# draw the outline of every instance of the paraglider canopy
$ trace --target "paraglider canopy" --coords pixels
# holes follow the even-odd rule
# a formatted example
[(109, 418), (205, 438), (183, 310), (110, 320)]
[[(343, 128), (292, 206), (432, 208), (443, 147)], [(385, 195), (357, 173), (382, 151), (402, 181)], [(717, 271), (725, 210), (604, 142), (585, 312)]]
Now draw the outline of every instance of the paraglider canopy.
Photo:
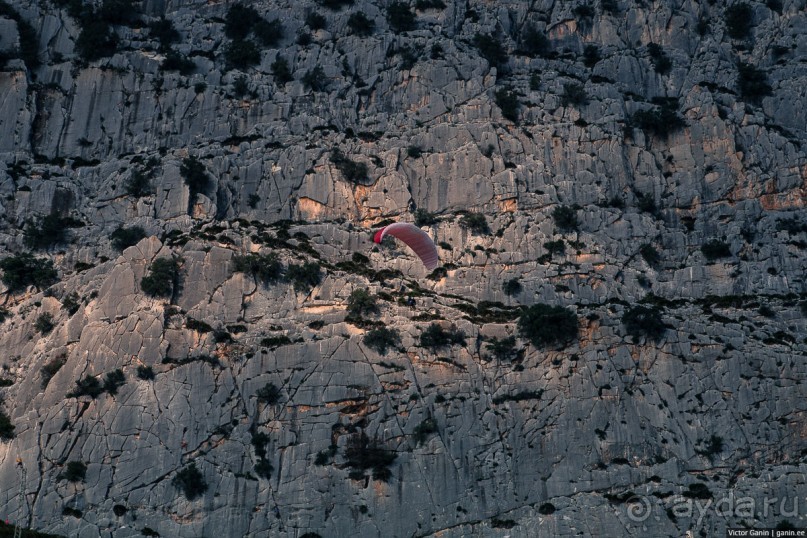
[(428, 271), (434, 270), (437, 266), (439, 262), (437, 248), (428, 234), (413, 224), (411, 223), (400, 222), (386, 226), (377, 231), (374, 237), (374, 243), (381, 243), (385, 235), (392, 235), (405, 243), (416, 253)]

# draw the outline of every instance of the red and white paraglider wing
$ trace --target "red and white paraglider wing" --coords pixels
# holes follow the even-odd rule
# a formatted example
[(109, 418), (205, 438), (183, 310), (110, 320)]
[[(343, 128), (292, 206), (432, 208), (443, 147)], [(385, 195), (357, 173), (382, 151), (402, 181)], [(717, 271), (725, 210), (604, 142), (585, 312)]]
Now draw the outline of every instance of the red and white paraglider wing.
[(381, 243), (385, 235), (389, 234), (404, 242), (415, 252), (429, 271), (434, 270), (438, 264), (438, 252), (436, 246), (428, 234), (413, 224), (401, 222), (389, 225), (376, 232), (374, 239), (374, 243)]

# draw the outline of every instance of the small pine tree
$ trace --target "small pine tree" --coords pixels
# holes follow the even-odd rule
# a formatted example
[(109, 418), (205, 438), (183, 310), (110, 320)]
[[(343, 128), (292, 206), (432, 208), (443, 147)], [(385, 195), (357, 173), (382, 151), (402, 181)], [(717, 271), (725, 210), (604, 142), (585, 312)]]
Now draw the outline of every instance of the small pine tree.
[(188, 500), (191, 501), (202, 495), (209, 488), (202, 473), (199, 471), (194, 462), (192, 462), (175, 476), (172, 480), (172, 484), (178, 489), (180, 489)]

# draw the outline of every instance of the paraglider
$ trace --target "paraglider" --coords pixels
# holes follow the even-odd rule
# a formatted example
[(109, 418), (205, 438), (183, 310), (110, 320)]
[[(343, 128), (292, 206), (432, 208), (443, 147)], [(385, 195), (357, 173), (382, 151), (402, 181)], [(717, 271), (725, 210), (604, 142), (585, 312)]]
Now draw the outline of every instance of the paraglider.
[(411, 223), (399, 222), (384, 227), (376, 232), (373, 239), (375, 243), (381, 243), (385, 235), (389, 234), (404, 242), (416, 253), (423, 263), (427, 270), (432, 271), (438, 266), (438, 253), (437, 248), (430, 236), (418, 227)]

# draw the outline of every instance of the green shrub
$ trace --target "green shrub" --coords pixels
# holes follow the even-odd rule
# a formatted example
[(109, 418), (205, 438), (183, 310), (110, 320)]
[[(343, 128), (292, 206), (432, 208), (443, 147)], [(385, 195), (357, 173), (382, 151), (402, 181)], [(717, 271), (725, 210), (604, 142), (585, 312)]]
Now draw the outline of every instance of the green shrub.
[(438, 432), (437, 422), (432, 418), (426, 418), (421, 423), (416, 426), (413, 432), (413, 437), (417, 445), (419, 446), (425, 442), (430, 435)]
[(644, 336), (653, 341), (659, 341), (663, 336), (666, 331), (666, 326), (661, 318), (662, 311), (657, 307), (640, 306), (629, 308), (622, 316), (622, 322), (628, 335), (638, 339)]
[(138, 198), (147, 196), (153, 193), (148, 175), (140, 169), (133, 169), (130, 177), (126, 182), (124, 187), (128, 195)]
[(246, 75), (241, 75), (234, 80), (232, 87), (233, 92), (234, 96), (238, 98), (242, 98), (246, 96), (249, 91), (248, 79), (247, 79)]
[(753, 11), (750, 5), (744, 2), (740, 2), (727, 7), (724, 11), (727, 34), (734, 39), (744, 39), (749, 37), (753, 24)]
[(143, 365), (138, 365), (137, 370), (137, 377), (142, 380), (151, 380), (155, 378), (155, 374), (152, 367)]
[(655, 101), (660, 105), (650, 110), (640, 110), (636, 112), (629, 118), (628, 125), (637, 127), (646, 133), (666, 139), (669, 134), (686, 126), (686, 121), (677, 113), (678, 101), (674, 98)]
[(565, 253), (565, 243), (562, 239), (558, 239), (560, 240), (545, 242), (544, 247), (550, 255), (561, 255)]
[(37, 331), (44, 335), (51, 332), (55, 326), (53, 315), (49, 313), (43, 313), (37, 317), (34, 326)]
[(393, 54), (399, 55), (401, 60), (400, 65), (400, 70), (408, 70), (415, 66), (419, 59), (419, 56), (422, 52), (421, 48), (406, 45), (394, 50)]
[(618, 3), (617, 0), (600, 0), (600, 6), (603, 13), (609, 13), (613, 15), (617, 14), (619, 11)]
[(647, 49), (656, 72), (662, 75), (667, 74), (670, 70), (672, 66), (672, 62), (668, 55), (663, 51), (662, 47), (655, 43), (648, 43)]
[(337, 148), (331, 151), (330, 160), (341, 173), (346, 180), (356, 183), (361, 183), (367, 181), (368, 171), (368, 166), (364, 163), (360, 163), (352, 160), (346, 156)]
[(518, 115), (520, 104), (517, 93), (508, 88), (501, 88), (494, 93), (496, 105), (500, 108), (503, 117), (515, 123), (518, 121)]
[(489, 342), (486, 343), (486, 347), (489, 353), (495, 358), (502, 361), (510, 360), (517, 354), (516, 345), (516, 339), (513, 335), (500, 340), (494, 336)]
[(427, 226), (435, 225), (438, 221), (435, 215), (423, 209), (419, 208), (414, 211), (414, 222), (417, 227)]
[(540, 31), (534, 25), (529, 25), (523, 32), (521, 38), (521, 49), (527, 56), (534, 57), (540, 56), (545, 58), (551, 51), (551, 44), (545, 33)]
[(141, 530), (141, 534), (144, 536), (151, 537), (155, 537), (159, 538), (160, 534), (156, 531), (152, 529), (149, 527), (145, 527)]
[(538, 510), (539, 514), (544, 515), (550, 515), (554, 513), (556, 509), (554, 505), (551, 503), (545, 503), (540, 506), (539, 506)]
[(425, 11), (431, 9), (437, 9), (441, 10), (447, 7), (445, 3), (441, 0), (416, 0), (415, 7), (416, 11)]
[(210, 178), (206, 171), (202, 162), (195, 157), (186, 157), (183, 161), (180, 167), (180, 173), (189, 189), (192, 198), (198, 193), (203, 193), (209, 188)]
[(654, 196), (650, 193), (645, 193), (637, 192), (635, 193), (637, 200), (637, 207), (640, 211), (656, 215), (658, 214), (658, 208), (655, 203)]
[(654, 266), (660, 262), (661, 257), (657, 249), (650, 244), (645, 243), (639, 246), (639, 251), (641, 255), (649, 265)]
[(231, 6), (226, 15), (224, 28), (226, 36), (234, 40), (242, 40), (246, 38), (253, 29), (256, 23), (261, 19), (260, 15), (254, 8), (245, 6), (238, 4)]
[(584, 46), (583, 55), (583, 62), (586, 67), (592, 68), (600, 61), (601, 57), (599, 51), (599, 49), (596, 45), (591, 44)]
[(262, 45), (266, 47), (276, 47), (284, 35), (284, 29), (282, 23), (277, 19), (269, 21), (262, 18), (257, 21), (253, 27), (253, 32), (255, 36)]
[(538, 303), (524, 310), (518, 320), (518, 330), (520, 335), (528, 339), (536, 347), (540, 347), (557, 344), (564, 344), (576, 338), (578, 333), (578, 325), (577, 316), (572, 311), (560, 306)]
[(329, 82), (322, 67), (318, 65), (305, 73), (301, 79), (304, 86), (306, 88), (316, 92), (322, 92), (328, 90)]
[(388, 350), (401, 345), (400, 333), (395, 328), (381, 327), (371, 330), (366, 333), (363, 338), (364, 345), (374, 350), (384, 356)]
[(387, 8), (386, 17), (391, 29), (397, 33), (407, 32), (415, 29), (416, 25), (416, 16), (412, 11), (408, 3), (400, 1), (393, 1)]
[(420, 346), (426, 348), (435, 349), (452, 345), (465, 345), (466, 342), (464, 333), (455, 327), (447, 330), (435, 323), (431, 323), (420, 335)]
[(259, 477), (268, 480), (271, 478), (271, 474), (273, 470), (273, 467), (269, 461), (261, 457), (254, 467), (255, 474)]
[(397, 458), (397, 454), (390, 450), (381, 447), (377, 441), (370, 442), (366, 435), (362, 433), (360, 436), (355, 436), (351, 438), (345, 451), (346, 465), (355, 471), (357, 476), (364, 476), (365, 471), (372, 469), (374, 478), (385, 482), (392, 476), (389, 468)]
[(139, 11), (135, 5), (135, 0), (104, 0), (101, 6), (99, 13), (100, 18), (111, 24), (122, 25), (131, 23), (137, 19)]
[(513, 278), (504, 282), (503, 287), (503, 291), (506, 295), (511, 296), (518, 295), (523, 289), (521, 284), (518, 278)]
[(752, 103), (758, 104), (762, 98), (772, 94), (772, 88), (768, 82), (767, 76), (764, 71), (757, 68), (752, 64), (740, 61), (738, 65), (738, 74), (737, 83), (742, 97), (746, 100)]
[(260, 63), (261, 59), (261, 53), (255, 43), (249, 40), (237, 41), (232, 41), (226, 48), (224, 52), (227, 68), (232, 69), (238, 69), (245, 70)]
[(72, 391), (66, 394), (66, 398), (71, 398), (85, 396), (89, 396), (94, 399), (103, 393), (104, 389), (98, 379), (92, 376), (88, 375), (76, 382), (76, 388)]
[(129, 247), (137, 244), (141, 240), (147, 236), (145, 230), (139, 226), (135, 226), (128, 228), (121, 226), (109, 235), (112, 242), (112, 247), (117, 250), (122, 251)]
[(555, 225), (562, 231), (576, 231), (579, 227), (579, 223), (576, 210), (569, 206), (558, 206), (553, 211), (552, 215)]
[(287, 271), (287, 277), (293, 284), (295, 290), (299, 292), (306, 292), (320, 283), (322, 278), (320, 264), (316, 262), (309, 262), (301, 265), (289, 264)]
[(709, 489), (706, 484), (700, 483), (695, 483), (688, 486), (688, 491), (685, 491), (682, 493), (683, 497), (691, 499), (700, 499), (704, 500), (713, 498), (713, 495)]
[(194, 461), (175, 476), (172, 480), (172, 485), (183, 492), (187, 500), (191, 501), (200, 496), (209, 488), (202, 474), (197, 468)]
[(419, 158), (422, 156), (423, 152), (421, 147), (415, 145), (411, 145), (407, 147), (407, 155), (412, 158)]
[(511, 529), (519, 524), (515, 520), (509, 519), (500, 519), (496, 517), (492, 517), (490, 521), (491, 528), (496, 528)]
[(171, 44), (178, 42), (181, 37), (179, 33), (174, 27), (172, 22), (163, 18), (160, 19), (149, 24), (150, 36), (158, 40), (160, 44), (160, 50), (167, 51)]
[(83, 517), (83, 511), (67, 506), (62, 507), (62, 516), (70, 516), (79, 519)]
[(767, 318), (771, 318), (771, 319), (776, 317), (776, 313), (770, 306), (766, 305), (759, 306), (758, 313), (761, 315)]
[(802, 233), (807, 232), (807, 223), (802, 222), (799, 218), (796, 217), (784, 218), (778, 220), (776, 224), (776, 231), (787, 231), (790, 236)]
[(574, 106), (581, 106), (588, 103), (588, 97), (583, 85), (579, 83), (567, 83), (563, 85), (563, 93), (561, 96), (561, 102), (562, 106), (567, 107), (571, 105)]
[(149, 274), (145, 276), (141, 279), (141, 288), (144, 293), (153, 297), (170, 297), (178, 286), (179, 272), (179, 265), (177, 259), (163, 257), (155, 260), (149, 267)]
[(266, 445), (269, 443), (270, 439), (266, 433), (262, 432), (257, 432), (252, 435), (251, 443), (253, 447), (258, 458), (262, 459), (266, 457), (267, 451)]
[(83, 225), (81, 222), (69, 217), (65, 217), (55, 214), (51, 214), (42, 218), (36, 223), (31, 220), (27, 221), (27, 226), (25, 232), (25, 243), (29, 248), (36, 249), (45, 249), (62, 242), (66, 241), (67, 235), (67, 228)]
[(349, 318), (360, 318), (364, 315), (377, 314), (379, 310), (376, 297), (372, 295), (364, 288), (359, 288), (352, 291), (347, 301), (347, 313)]
[(64, 470), (57, 477), (58, 480), (66, 480), (73, 483), (82, 482), (85, 480), (87, 467), (83, 462), (77, 461), (69, 461)]
[(172, 49), (169, 49), (166, 54), (164, 59), (160, 66), (161, 71), (176, 71), (183, 75), (189, 75), (195, 70), (196, 66), (194, 62), (183, 55)]
[(701, 246), (701, 250), (705, 258), (710, 261), (726, 257), (731, 257), (732, 255), (729, 245), (725, 241), (717, 240), (711, 240)]
[(283, 58), (279, 56), (275, 60), (271, 65), (271, 69), (272, 73), (275, 78), (278, 85), (283, 85), (294, 80), (288, 62)]
[(375, 29), (375, 24), (373, 20), (367, 17), (364, 13), (359, 11), (351, 14), (347, 21), (347, 25), (351, 33), (359, 36), (366, 37), (371, 35)]
[(55, 281), (57, 277), (57, 273), (53, 266), (53, 261), (43, 258), (35, 258), (31, 253), (24, 253), (5, 258), (0, 261), (0, 268), (3, 272), (2, 280), (11, 292), (17, 291), (29, 285), (33, 285), (39, 288), (49, 285)]
[(327, 25), (327, 21), (325, 17), (318, 13), (314, 12), (310, 12), (306, 15), (305, 24), (312, 30), (316, 30), (325, 29)]
[(702, 455), (709, 457), (709, 458), (722, 452), (724, 445), (723, 438), (716, 435), (712, 435), (707, 439), (701, 439), (697, 442), (704, 447), (701, 449), (695, 449), (695, 453)]
[(267, 383), (261, 388), (257, 390), (255, 394), (258, 401), (270, 405), (274, 405), (280, 400), (281, 392), (279, 388), (274, 383)]
[(103, 390), (114, 396), (117, 394), (118, 388), (126, 383), (125, 376), (121, 369), (117, 369), (107, 373), (104, 380)]
[(596, 13), (593, 7), (587, 3), (583, 3), (574, 7), (572, 11), (576, 16), (580, 22), (585, 24), (589, 24), (596, 14)]
[(460, 218), (459, 223), (461, 227), (470, 231), (471, 233), (479, 235), (485, 235), (490, 233), (490, 229), (487, 222), (485, 215), (481, 213), (466, 213)]
[[(778, 531), (783, 530), (789, 530), (798, 531), (799, 529), (794, 525), (790, 522), (786, 520), (782, 520), (773, 528)], [(797, 533), (790, 534), (788, 535), (794, 536), (798, 535)], [(789, 534), (782, 533), (781, 536), (786, 536)]]
[(233, 256), (234, 271), (239, 272), (243, 272), (251, 275), (266, 285), (277, 281), (283, 277), (283, 266), (278, 257), (275, 253), (263, 254), (265, 255), (251, 253), (246, 255), (237, 255)]
[(12, 440), (15, 436), (15, 426), (11, 422), (11, 418), (0, 409), (0, 440)]
[(346, 6), (354, 4), (354, 0), (316, 0), (317, 3), (324, 7), (333, 11), (337, 11)]
[(486, 59), (491, 66), (500, 67), (506, 64), (509, 58), (507, 51), (497, 36), (493, 34), (483, 35), (485, 34), (476, 34), (473, 40), (473, 44), (478, 50), (481, 56)]
[(280, 335), (276, 336), (263, 337), (259, 344), (263, 347), (266, 347), (272, 349), (286, 345), (288, 345), (292, 343), (291, 339), (285, 335)]
[(52, 360), (45, 364), (40, 371), (42, 376), (41, 387), (44, 390), (52, 378), (62, 367), (66, 363), (66, 359), (61, 356)]
[(80, 33), (76, 41), (75, 50), (83, 60), (88, 62), (111, 56), (116, 52), (118, 44), (118, 38), (107, 21), (93, 16), (82, 20)]
[(213, 331), (213, 327), (209, 324), (203, 321), (188, 317), (186, 321), (186, 328), (202, 333), (207, 333)]

